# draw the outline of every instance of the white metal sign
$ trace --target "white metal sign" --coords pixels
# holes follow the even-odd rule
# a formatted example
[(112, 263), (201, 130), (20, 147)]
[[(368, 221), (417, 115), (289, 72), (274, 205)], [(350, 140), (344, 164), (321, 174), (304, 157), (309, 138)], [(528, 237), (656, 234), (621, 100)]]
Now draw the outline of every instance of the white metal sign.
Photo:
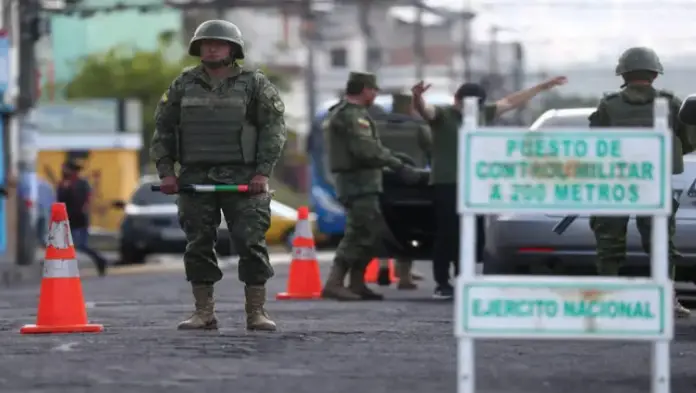
[(667, 315), (672, 312), (672, 285), (659, 285), (651, 280), (641, 279), (608, 279), (579, 277), (565, 278), (531, 277), (533, 278), (499, 276), (465, 282), (459, 287), (463, 301), (461, 319), (457, 321), (459, 334), (475, 337), (505, 337), (543, 339), (551, 338), (555, 339), (568, 338), (639, 340), (672, 339), (673, 328)]
[(559, 211), (570, 213), (638, 214), (651, 213), (659, 209), (667, 214), (671, 209), (671, 190), (669, 184), (672, 175), (666, 150), (672, 138), (661, 133), (626, 130), (584, 130), (536, 131), (496, 128), (468, 132), (464, 137), (466, 164), (463, 172), (467, 182), (462, 201), (468, 210), (485, 213), (530, 212), (544, 212)]
[[(458, 339), (458, 393), (475, 393), (474, 338), (593, 339), (646, 340), (653, 341), (652, 393), (670, 393), (669, 342), (673, 338), (672, 284), (668, 276), (667, 224), (671, 208), (672, 135), (668, 127), (668, 107), (665, 99), (657, 99), (655, 106), (655, 127), (628, 129), (607, 128), (577, 129), (550, 129), (535, 133), (523, 128), (478, 128), (477, 98), (470, 98), (465, 102), (463, 124), (459, 134), (458, 177), (458, 209), (461, 216), (460, 274), (455, 297), (455, 333)], [(591, 277), (478, 276), (475, 270), (476, 231), (475, 214), (520, 213), (552, 213), (606, 215), (629, 215), (636, 214), (653, 216), (651, 265), (652, 275), (650, 279)]]

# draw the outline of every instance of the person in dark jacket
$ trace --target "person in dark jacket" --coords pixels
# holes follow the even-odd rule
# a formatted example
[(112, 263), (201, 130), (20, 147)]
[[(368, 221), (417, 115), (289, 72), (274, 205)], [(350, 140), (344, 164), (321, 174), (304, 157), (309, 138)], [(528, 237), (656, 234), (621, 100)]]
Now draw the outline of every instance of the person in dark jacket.
[(62, 167), (62, 178), (56, 190), (56, 197), (57, 201), (65, 204), (67, 209), (73, 242), (76, 249), (77, 250), (86, 254), (94, 261), (98, 274), (103, 277), (106, 273), (107, 261), (97, 250), (91, 248), (88, 243), (89, 233), (89, 217), (91, 194), (91, 188), (87, 180), (79, 176), (82, 167), (74, 161), (66, 161)]

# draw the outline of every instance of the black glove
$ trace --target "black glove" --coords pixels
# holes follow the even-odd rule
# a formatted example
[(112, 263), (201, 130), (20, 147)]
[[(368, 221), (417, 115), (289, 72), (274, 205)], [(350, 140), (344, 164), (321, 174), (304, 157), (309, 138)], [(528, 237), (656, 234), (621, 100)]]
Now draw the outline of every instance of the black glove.
[(400, 178), (408, 185), (415, 185), (425, 183), (429, 180), (429, 171), (424, 169), (416, 168), (409, 165), (405, 165), (399, 169), (397, 173)]
[(415, 160), (412, 157), (405, 153), (401, 152), (394, 152), (393, 155), (402, 162), (402, 163), (406, 165), (415, 166), (416, 164)]

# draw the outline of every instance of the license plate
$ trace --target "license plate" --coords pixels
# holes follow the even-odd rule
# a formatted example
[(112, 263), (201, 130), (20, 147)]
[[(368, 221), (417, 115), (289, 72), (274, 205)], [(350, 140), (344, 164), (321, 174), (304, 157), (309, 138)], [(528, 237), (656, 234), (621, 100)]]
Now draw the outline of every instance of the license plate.
[(161, 235), (162, 238), (168, 240), (185, 240), (185, 236), (184, 231), (178, 228), (167, 228), (162, 230)]

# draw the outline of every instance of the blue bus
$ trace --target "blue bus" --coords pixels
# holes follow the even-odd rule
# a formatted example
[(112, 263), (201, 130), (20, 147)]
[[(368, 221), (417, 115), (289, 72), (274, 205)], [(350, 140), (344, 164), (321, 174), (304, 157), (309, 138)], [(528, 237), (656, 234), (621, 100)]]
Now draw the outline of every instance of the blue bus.
[[(310, 199), (311, 210), (316, 214), (319, 232), (330, 238), (332, 242), (336, 242), (343, 236), (345, 223), (345, 216), (343, 208), (336, 198), (334, 189), (325, 175), (323, 167), (323, 131), (321, 125), (330, 107), (336, 104), (338, 100), (324, 102), (320, 107), (312, 122), (308, 140), (308, 151), (310, 159), (310, 176), (311, 180)], [(452, 94), (442, 93), (429, 93), (427, 99), (429, 104), (442, 105), (452, 103)], [(391, 111), (392, 95), (381, 95), (376, 98), (375, 103), (387, 112)]]

